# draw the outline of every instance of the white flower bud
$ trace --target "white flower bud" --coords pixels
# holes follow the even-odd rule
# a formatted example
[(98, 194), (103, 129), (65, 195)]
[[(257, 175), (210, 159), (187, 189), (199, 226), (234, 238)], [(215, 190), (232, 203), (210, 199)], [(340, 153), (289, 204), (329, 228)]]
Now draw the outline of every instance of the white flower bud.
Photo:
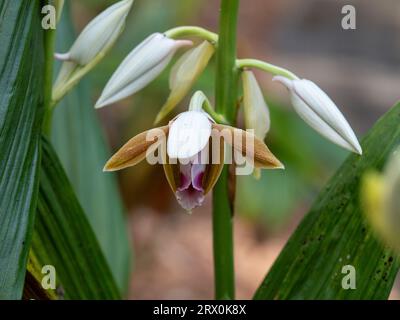
[(169, 84), (171, 92), (167, 101), (161, 109), (156, 118), (155, 123), (158, 123), (176, 107), (190, 90), (193, 85), (200, 75), (201, 75), (215, 51), (214, 46), (207, 41), (205, 41), (198, 46), (189, 50), (182, 55), (171, 70)]
[(262, 140), (264, 140), (270, 128), (270, 116), (268, 107), (264, 99), (263, 94), (253, 73), (253, 72), (247, 70), (242, 72), (243, 90), (243, 95), (244, 117), (245, 125), (246, 129), (253, 129), (255, 136)]
[(75, 41), (68, 53), (62, 54), (56, 54), (55, 57), (60, 60), (71, 61), (83, 66), (87, 64), (106, 48), (112, 45), (121, 33), (125, 24), (125, 21), (128, 14), (133, 3), (133, 0), (123, 0), (113, 5), (100, 14), (87, 25)]
[[(253, 129), (256, 137), (263, 141), (265, 138), (270, 128), (270, 115), (268, 107), (266, 103), (261, 89), (252, 71), (246, 70), (242, 72), (243, 93), (244, 120), (246, 129)], [(254, 177), (258, 180), (261, 176), (261, 169), (254, 169)]]
[(100, 108), (125, 98), (132, 95), (146, 86), (160, 74), (168, 64), (178, 48), (188, 45), (192, 45), (192, 41), (182, 40), (173, 40), (160, 33), (155, 33), (148, 37), (131, 52), (125, 59), (114, 73), (104, 89), (95, 107)]
[(344, 148), (361, 155), (362, 151), (361, 147), (352, 129), (342, 114), (332, 100), (313, 82), (305, 79), (301, 79), (291, 80), (281, 76), (277, 76), (272, 80), (278, 81), (287, 87), (291, 94), (291, 100), (295, 110), (303, 120), (315, 130), (323, 136), (334, 143)]

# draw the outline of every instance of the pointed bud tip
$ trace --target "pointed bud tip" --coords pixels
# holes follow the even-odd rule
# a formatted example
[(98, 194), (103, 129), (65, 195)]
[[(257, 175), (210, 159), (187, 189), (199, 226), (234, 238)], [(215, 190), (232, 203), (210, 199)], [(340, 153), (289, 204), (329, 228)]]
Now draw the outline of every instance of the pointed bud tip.
[(95, 109), (99, 109), (103, 107), (104, 106), (99, 103), (96, 103), (94, 107)]
[(96, 103), (94, 107), (95, 109), (99, 109), (109, 105), (110, 104), (106, 101), (105, 101), (100, 97)]
[(361, 147), (358, 141), (359, 140), (355, 140), (351, 145), (350, 143), (350, 147), (349, 150), (354, 153), (360, 156), (363, 154), (362, 148)]

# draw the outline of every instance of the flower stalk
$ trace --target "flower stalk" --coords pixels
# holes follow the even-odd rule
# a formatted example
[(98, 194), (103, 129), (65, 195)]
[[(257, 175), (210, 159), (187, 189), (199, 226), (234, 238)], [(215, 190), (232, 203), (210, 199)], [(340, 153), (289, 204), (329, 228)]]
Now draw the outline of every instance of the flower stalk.
[[(233, 238), (233, 205), (231, 202), (229, 180), (229, 168), (225, 166), (219, 180), (214, 188), (213, 195), (213, 239), (215, 282), (215, 295), (216, 299), (235, 299), (235, 293), (234, 259)], [(221, 0), (221, 9), (217, 61), (216, 86), (216, 112), (222, 115), (232, 124), (235, 122), (238, 79), (238, 75), (236, 65), (236, 34), (239, 0)]]
[(193, 96), (190, 103), (189, 110), (194, 111), (204, 110), (214, 121), (220, 124), (228, 125), (229, 123), (228, 122), (223, 115), (218, 113), (215, 111), (207, 97), (206, 97), (202, 91), (197, 91)]
[(166, 36), (172, 39), (178, 39), (184, 37), (197, 37), (208, 41), (214, 45), (215, 46), (217, 45), (218, 41), (218, 36), (217, 34), (200, 27), (194, 26), (180, 26), (182, 27), (177, 27), (169, 30), (164, 33)]
[(238, 69), (252, 68), (256, 68), (269, 73), (275, 76), (282, 76), (292, 80), (296, 80), (299, 79), (295, 74), (288, 70), (284, 68), (256, 59), (239, 59), (236, 61), (236, 65)]

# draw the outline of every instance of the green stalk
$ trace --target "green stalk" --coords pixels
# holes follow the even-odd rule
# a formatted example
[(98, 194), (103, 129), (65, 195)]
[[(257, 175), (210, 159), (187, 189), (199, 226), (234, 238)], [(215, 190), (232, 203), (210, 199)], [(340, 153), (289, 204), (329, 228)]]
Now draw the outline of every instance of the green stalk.
[(236, 64), (237, 68), (241, 69), (246, 68), (250, 68), (254, 67), (277, 76), (277, 75), (286, 77), (292, 80), (299, 79), (295, 74), (288, 70), (278, 66), (276, 66), (266, 62), (254, 59), (239, 59), (241, 60), (237, 60)]
[[(216, 299), (235, 299), (235, 286), (233, 244), (233, 214), (232, 209), (233, 205), (230, 200), (229, 189), (229, 171), (226, 165), (213, 192), (213, 238), (214, 258), (215, 280), (215, 295)], [(238, 78), (236, 64), (236, 35), (237, 19), (239, 4), (239, 0), (222, 0), (221, 7), (219, 38), (217, 56), (216, 91), (216, 112), (224, 116), (230, 124), (234, 124), (236, 116), (237, 82)]]
[(56, 30), (50, 29), (45, 32), (44, 47), (45, 45), (45, 54), (44, 77), (44, 101), (45, 113), (43, 127), (43, 133), (49, 136), (51, 131), (52, 107), (52, 96), (53, 74), (54, 60), (55, 40)]
[(198, 37), (200, 38), (208, 41), (215, 45), (218, 43), (218, 35), (212, 32), (200, 27), (192, 26), (180, 26), (182, 27), (177, 27), (169, 30), (164, 33), (166, 36), (170, 38), (175, 39), (183, 37)]
[(213, 108), (210, 102), (203, 92), (201, 91), (197, 91), (192, 97), (190, 102), (189, 109), (191, 111), (196, 111), (203, 110), (210, 115), (212, 119), (216, 122), (222, 124), (229, 125), (229, 124), (226, 119), (222, 115), (217, 113)]

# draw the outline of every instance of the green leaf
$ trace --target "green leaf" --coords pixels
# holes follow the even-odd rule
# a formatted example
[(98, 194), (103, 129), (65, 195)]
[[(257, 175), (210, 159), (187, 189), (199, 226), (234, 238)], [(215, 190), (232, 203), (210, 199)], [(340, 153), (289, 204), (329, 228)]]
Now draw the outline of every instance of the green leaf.
[[(80, 202), (89, 220), (112, 271), (115, 279), (122, 292), (126, 292), (129, 281), (131, 253), (128, 237), (123, 205), (119, 195), (118, 187), (115, 174), (103, 173), (104, 165), (110, 156), (101, 128), (90, 97), (90, 87), (88, 82), (84, 80), (57, 106), (53, 120), (52, 141)], [(69, 9), (67, 4), (60, 23), (57, 29), (57, 52), (67, 52), (75, 37), (69, 17)]]
[[(254, 299), (388, 299), (394, 280), (399, 268), (399, 261), (388, 248), (384, 248), (376, 239), (364, 220), (359, 197), (360, 180), (365, 171), (372, 169), (381, 170), (389, 154), (400, 142), (400, 104), (398, 104), (379, 120), (364, 139), (362, 144), (363, 156), (351, 155), (336, 173), (316, 201), (286, 245), (255, 295)], [(341, 273), (344, 265), (351, 265), (355, 267), (356, 273), (356, 289), (343, 290), (342, 285), (342, 279), (348, 273)]]
[(49, 143), (43, 139), (42, 144), (42, 162), (38, 203), (38, 209), (32, 243), (33, 256), (43, 265), (53, 265), (56, 270), (57, 281), (65, 293), (65, 299), (120, 299), (119, 291), (92, 229), (77, 199), (57, 156)]
[(1, 0), (0, 5), (0, 299), (20, 299), (22, 295), (27, 259), (30, 245), (36, 206), (38, 183), (38, 169), (40, 161), (40, 135), (42, 118), (43, 92), (43, 33), (40, 21), (39, 1), (9, 0)]

